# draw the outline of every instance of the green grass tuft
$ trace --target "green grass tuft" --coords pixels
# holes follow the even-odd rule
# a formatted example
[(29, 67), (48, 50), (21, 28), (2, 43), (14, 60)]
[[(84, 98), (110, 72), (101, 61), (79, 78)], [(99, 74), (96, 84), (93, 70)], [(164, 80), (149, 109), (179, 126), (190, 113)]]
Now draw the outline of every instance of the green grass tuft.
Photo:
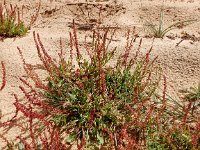
[(28, 26), (27, 28), (23, 21), (20, 20), (20, 15), (18, 9), (17, 11), (17, 7), (10, 6), (10, 10), (7, 9), (6, 6), (2, 5), (0, 5), (0, 36), (5, 37), (11, 37), (24, 36), (28, 31)]

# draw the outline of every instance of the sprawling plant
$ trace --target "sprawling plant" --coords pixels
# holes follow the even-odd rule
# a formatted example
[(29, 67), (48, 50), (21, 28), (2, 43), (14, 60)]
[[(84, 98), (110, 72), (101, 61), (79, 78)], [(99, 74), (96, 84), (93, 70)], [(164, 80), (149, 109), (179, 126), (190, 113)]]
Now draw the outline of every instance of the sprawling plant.
[(20, 15), (20, 13), (19, 8), (16, 6), (11, 5), (13, 4), (8, 5), (10, 6), (9, 8), (5, 2), (3, 3), (5, 4), (0, 3), (0, 37), (6, 38), (9, 37), (13, 37), (22, 36), (26, 35), (26, 34), (30, 28), (34, 23), (37, 19), (39, 12), (41, 3), (40, 2), (36, 11), (36, 14), (31, 16), (30, 24), (28, 25), (26, 25), (22, 19), (23, 13), (22, 11)]
[[(40, 88), (39, 93), (30, 86), (25, 80), (20, 79), (32, 89), (31, 96), (22, 86), (21, 89), (32, 104), (42, 108), (41, 113), (45, 116), (45, 120), (54, 124), (64, 136), (64, 140), (69, 144), (73, 144), (74, 142), (78, 142), (78, 148), (81, 149), (82, 147), (89, 148), (111, 147), (115, 148), (126, 147), (140, 147), (139, 143), (144, 142), (146, 126), (152, 120), (155, 107), (152, 98), (155, 92), (159, 77), (156, 77), (152, 72), (158, 73), (156, 68), (154, 68), (153, 63), (149, 58), (151, 49), (144, 58), (137, 60), (142, 40), (141, 40), (135, 56), (132, 59), (129, 54), (135, 40), (129, 32), (127, 40), (127, 45), (125, 51), (117, 60), (113, 65), (109, 65), (114, 58), (116, 48), (109, 50), (109, 45), (111, 41), (106, 40), (110, 30), (94, 32), (91, 44), (85, 43), (86, 49), (85, 53), (89, 56), (84, 58), (84, 52), (82, 52), (77, 39), (75, 24), (73, 30), (70, 34), (70, 54), (69, 61), (64, 60), (62, 46), (59, 56), (59, 60), (58, 64), (48, 55), (40, 39), (39, 35), (34, 33), (34, 38), (38, 52), (39, 58), (43, 62), (44, 68), (49, 74), (45, 83), (40, 80), (31, 66), (26, 64), (23, 58), (24, 64), (24, 68), (29, 76), (34, 80), (36, 88)], [(21, 109), (17, 103), (14, 103), (19, 111)], [(74, 49), (76, 51), (74, 60), (73, 53)], [(18, 48), (21, 55), (22, 56), (21, 50)], [(155, 78), (151, 79), (153, 75)], [(47, 109), (44, 107), (50, 107)]]
[(28, 29), (21, 20), (20, 17), (19, 10), (18, 12), (17, 7), (12, 7), (14, 6), (10, 5), (10, 10), (5, 7), (7, 6), (0, 4), (0, 36), (7, 37), (11, 37), (22, 36), (26, 34), (28, 30)]
[[(39, 57), (42, 63), (42, 69), (48, 73), (45, 80), (39, 76), (35, 67), (26, 63), (20, 48), (18, 48), (20, 54), (27, 74), (30, 79), (19, 78), (25, 86), (20, 86), (20, 90), (24, 93), (26, 99), (21, 100), (14, 94), (16, 101), (14, 104), (16, 108), (16, 114), (12, 119), (14, 125), (22, 129), (22, 133), (16, 138), (21, 142), (17, 144), (19, 149), (57, 149), (61, 150), (75, 147), (78, 149), (177, 149), (199, 149), (199, 120), (195, 120), (195, 127), (192, 128), (188, 123), (188, 120), (191, 109), (190, 104), (180, 105), (181, 112), (177, 111), (176, 105), (172, 105), (168, 101), (166, 90), (166, 78), (161, 78), (160, 69), (154, 65), (155, 59), (150, 58), (151, 47), (144, 57), (140, 57), (141, 39), (135, 54), (130, 56), (133, 45), (136, 41), (129, 30), (127, 37), (127, 44), (125, 49), (119, 57), (115, 55), (116, 49), (108, 49), (113, 37), (114, 31), (110, 34), (109, 30), (103, 31), (95, 31), (90, 41), (86, 40), (83, 47), (80, 46), (74, 21), (73, 31), (69, 33), (70, 37), (69, 57), (66, 61), (62, 41), (60, 41), (60, 50), (59, 57), (57, 61), (50, 56), (45, 49), (40, 38), (39, 34), (33, 33), (34, 39)], [(156, 94), (158, 89), (160, 80), (163, 80), (163, 94)], [(18, 115), (20, 111), (24, 117)]]

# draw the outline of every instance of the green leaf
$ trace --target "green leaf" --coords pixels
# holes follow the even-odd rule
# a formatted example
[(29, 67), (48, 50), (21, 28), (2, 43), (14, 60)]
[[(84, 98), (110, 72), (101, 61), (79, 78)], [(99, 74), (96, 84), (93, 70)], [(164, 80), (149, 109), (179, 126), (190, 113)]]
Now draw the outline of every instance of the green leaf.
[(64, 84), (64, 80), (60, 80), (58, 84), (58, 87), (60, 87)]
[(68, 93), (70, 98), (72, 101), (76, 100), (76, 96), (72, 94)]
[(99, 135), (99, 132), (97, 132), (97, 137), (99, 144), (103, 145), (104, 143), (104, 138)]
[(25, 147), (23, 143), (21, 142), (19, 142), (18, 145), (18, 149), (21, 150), (25, 150)]
[(49, 81), (48, 84), (49, 87), (52, 88), (55, 86), (53, 82), (51, 81)]
[(37, 150), (42, 150), (42, 144), (37, 144)]
[(76, 140), (77, 136), (77, 135), (74, 131), (73, 133), (69, 135), (66, 139), (66, 143), (70, 143), (70, 144)]

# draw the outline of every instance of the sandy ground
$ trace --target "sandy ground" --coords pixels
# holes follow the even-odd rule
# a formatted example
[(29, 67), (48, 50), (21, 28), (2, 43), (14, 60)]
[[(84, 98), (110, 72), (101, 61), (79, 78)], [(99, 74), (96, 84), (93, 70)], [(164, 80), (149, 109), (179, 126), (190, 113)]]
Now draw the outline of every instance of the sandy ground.
[[(34, 42), (33, 41), (32, 32), (35, 31), (40, 34), (42, 40), (46, 48), (51, 55), (56, 58), (57, 56), (59, 39), (62, 38), (63, 41), (68, 41), (68, 33), (70, 30), (72, 20), (75, 19), (79, 29), (77, 33), (83, 37), (89, 32), (85, 30), (98, 27), (96, 25), (98, 21), (102, 27), (108, 25), (114, 28), (118, 28), (113, 46), (118, 46), (119, 53), (126, 42), (125, 31), (128, 29), (135, 27), (139, 37), (136, 41), (136, 45), (139, 43), (139, 38), (143, 38), (142, 51), (145, 53), (152, 45), (153, 38), (148, 37), (148, 33), (144, 28), (145, 21), (150, 21), (154, 23), (158, 23), (159, 15), (162, 4), (162, 0), (118, 0), (116, 5), (113, 0), (109, 0), (105, 2), (97, 2), (102, 5), (101, 15), (99, 18), (99, 6), (95, 0), (88, 3), (96, 5), (76, 5), (79, 3), (85, 3), (85, 0), (42, 0), (40, 13), (39, 14), (38, 19), (26, 36), (21, 38), (7, 39), (0, 41), (0, 60), (5, 62), (7, 73), (7, 84), (4, 90), (0, 92), (0, 108), (5, 116), (3, 120), (7, 119), (12, 115), (5, 115), (14, 111), (13, 101), (14, 103), (13, 93), (21, 95), (18, 88), (20, 84), (19, 77), (24, 75), (22, 64), (19, 54), (17, 50), (17, 46), (21, 48), (28, 63), (35, 64), (39, 64), (37, 53)], [(154, 39), (152, 57), (158, 56), (158, 62), (156, 62), (162, 66), (163, 71), (167, 78), (168, 88), (169, 91), (176, 93), (181, 89), (197, 85), (200, 81), (200, 22), (197, 22), (186, 27), (172, 30), (162, 39)], [(176, 22), (191, 19), (200, 19), (200, 0), (165, 0), (164, 7), (164, 26), (166, 27)], [(7, 4), (12, 3), (20, 6), (24, 5), (24, 19), (27, 23), (30, 19), (30, 15), (35, 14), (37, 3), (38, 5), (39, 0), (30, 1), (32, 0), (7, 0)], [(12, 131), (7, 137), (13, 137), (16, 131)], [(183, 37), (183, 33), (187, 33), (186, 38)], [(183, 40), (177, 47), (177, 45), (183, 38)], [(0, 139), (0, 149), (2, 145), (2, 143)]]

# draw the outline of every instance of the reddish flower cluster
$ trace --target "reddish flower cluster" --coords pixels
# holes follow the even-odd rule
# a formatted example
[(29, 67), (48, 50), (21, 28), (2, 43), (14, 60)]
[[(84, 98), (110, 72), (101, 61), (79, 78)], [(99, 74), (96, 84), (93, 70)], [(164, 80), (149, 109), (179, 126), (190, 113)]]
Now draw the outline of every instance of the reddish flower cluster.
[(4, 86), (5, 88), (6, 82), (6, 71), (5, 66), (3, 62), (1, 62), (2, 70), (2, 85), (0, 87), (0, 91), (3, 90)]

